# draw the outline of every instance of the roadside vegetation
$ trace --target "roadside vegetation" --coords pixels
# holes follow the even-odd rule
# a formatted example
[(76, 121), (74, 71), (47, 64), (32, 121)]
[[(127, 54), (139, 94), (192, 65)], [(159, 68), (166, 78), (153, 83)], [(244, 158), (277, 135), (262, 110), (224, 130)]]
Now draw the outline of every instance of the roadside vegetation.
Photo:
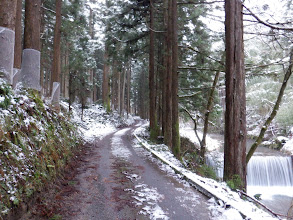
[(80, 136), (77, 129), (74, 124), (70, 122), (69, 115), (65, 110), (55, 111), (41, 99), (40, 95), (35, 90), (19, 89), (12, 91), (10, 86), (1, 81), (0, 86), (0, 185), (0, 216), (7, 216), (13, 208), (17, 207), (26, 202), (34, 196), (35, 192), (40, 191), (47, 183), (55, 178), (59, 172), (71, 158), (75, 149), (77, 149), (81, 142)]

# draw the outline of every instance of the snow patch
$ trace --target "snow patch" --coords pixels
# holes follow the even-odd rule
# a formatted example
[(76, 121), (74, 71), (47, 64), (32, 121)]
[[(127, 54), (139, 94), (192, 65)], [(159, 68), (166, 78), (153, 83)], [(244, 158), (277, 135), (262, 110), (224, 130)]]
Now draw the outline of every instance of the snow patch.
[(131, 129), (129, 128), (125, 128), (115, 133), (112, 139), (111, 145), (112, 153), (115, 157), (119, 157), (123, 159), (128, 159), (132, 154), (128, 149), (128, 148), (124, 146), (123, 141), (121, 137), (122, 136), (128, 131)]
[[(200, 144), (197, 138), (193, 129), (189, 127), (184, 126), (180, 126), (180, 136), (187, 138), (191, 141), (198, 146), (200, 146)], [(209, 135), (207, 135), (206, 138), (206, 146), (208, 151), (213, 151), (219, 149), (221, 145), (220, 145), (219, 141), (216, 140), (209, 137)], [(200, 138), (201, 140), (203, 136), (203, 133), (198, 131), (198, 134)]]
[[(232, 214), (236, 216), (240, 216), (239, 211), (246, 215), (248, 219), (257, 219), (255, 220), (264, 219), (276, 219), (269, 214), (260, 209), (255, 205), (249, 201), (245, 201), (241, 199), (239, 194), (233, 191), (223, 182), (218, 182), (214, 180), (202, 177), (184, 168), (180, 161), (178, 161), (175, 157), (171, 155), (167, 148), (163, 151), (157, 150), (157, 146), (151, 145), (140, 139), (137, 135), (142, 129), (136, 129), (134, 133), (139, 142), (143, 144), (144, 147), (163, 162), (184, 176), (199, 187), (218, 199), (227, 207), (231, 207), (235, 209), (235, 212), (233, 209), (232, 211), (228, 209), (224, 211), (217, 210), (221, 207), (215, 206), (211, 206), (211, 209), (215, 209), (214, 211), (219, 213), (215, 214), (215, 218), (220, 219), (233, 219), (235, 218), (230, 218)], [(163, 147), (160, 145), (159, 150)]]
[(288, 154), (293, 155), (293, 138), (291, 139), (285, 143), (281, 150), (283, 152)]
[[(141, 209), (139, 213), (139, 214), (147, 216), (152, 220), (160, 219), (167, 220), (170, 218), (167, 215), (159, 205), (159, 202), (163, 200), (164, 199), (164, 195), (160, 194), (157, 190), (157, 188), (151, 187), (146, 184), (142, 182), (135, 184), (134, 189), (128, 189), (124, 190), (134, 195), (132, 196), (135, 200), (134, 202), (135, 206), (142, 208)], [(131, 180), (132, 181), (140, 180), (141, 178), (139, 175), (135, 174), (131, 174), (127, 172), (122, 173), (125, 174), (127, 178)]]

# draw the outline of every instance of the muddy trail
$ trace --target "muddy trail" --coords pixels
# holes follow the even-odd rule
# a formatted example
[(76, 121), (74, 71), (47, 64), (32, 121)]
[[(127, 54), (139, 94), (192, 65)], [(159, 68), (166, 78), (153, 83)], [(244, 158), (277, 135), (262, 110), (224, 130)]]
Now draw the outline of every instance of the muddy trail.
[(51, 191), (47, 192), (47, 197), (52, 199), (39, 198), (38, 204), (34, 209), (33, 213), (36, 219), (96, 220), (119, 219), (123, 220), (142, 219), (199, 219), (201, 220), (210, 219), (210, 213), (207, 202), (207, 198), (190, 186), (176, 175), (166, 168), (162, 170), (163, 165), (138, 144), (134, 142), (133, 132), (141, 123), (137, 124), (127, 128), (123, 128), (107, 136), (102, 139), (86, 145), (82, 152), (76, 157), (73, 164), (68, 168), (64, 177)]

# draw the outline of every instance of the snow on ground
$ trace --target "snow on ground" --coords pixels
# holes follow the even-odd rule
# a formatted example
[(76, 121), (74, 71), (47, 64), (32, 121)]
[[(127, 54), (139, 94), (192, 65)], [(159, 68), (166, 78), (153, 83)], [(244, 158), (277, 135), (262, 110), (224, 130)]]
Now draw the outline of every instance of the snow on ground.
[(290, 140), (286, 142), (284, 146), (282, 147), (281, 151), (287, 154), (293, 155), (293, 138), (290, 139)]
[[(72, 108), (72, 121), (76, 123), (86, 142), (93, 142), (96, 138), (101, 139), (105, 136), (115, 131), (116, 131), (115, 123), (113, 123), (112, 119), (111, 121), (105, 109), (99, 105), (93, 106), (89, 109), (85, 109), (84, 112), (83, 118), (81, 118), (81, 110), (79, 106), (77, 105), (73, 105)], [(69, 108), (68, 103), (62, 102), (61, 101), (61, 106), (62, 106), (67, 109)]]
[(145, 128), (149, 124), (145, 124), (145, 125), (136, 129), (134, 133), (136, 137), (144, 146), (147, 149), (154, 155), (166, 164), (169, 165), (169, 169), (165, 166), (167, 172), (170, 172), (170, 166), (171, 167), (178, 172), (183, 176), (184, 176), (199, 187), (210, 193), (215, 197), (219, 199), (222, 204), (220, 205), (216, 202), (212, 200), (209, 201), (209, 205), (212, 215), (212, 219), (220, 220), (225, 219), (242, 219), (240, 212), (246, 215), (248, 219), (275, 219), (274, 217), (260, 209), (257, 206), (250, 202), (242, 200), (237, 192), (232, 191), (224, 182), (217, 182), (211, 179), (201, 177), (194, 173), (184, 168), (180, 161), (175, 158), (167, 147), (164, 147), (164, 145), (151, 145), (137, 136), (144, 132)]
[[(193, 128), (188, 125), (184, 124), (180, 124), (180, 136), (188, 138), (191, 141), (197, 146), (200, 146), (200, 144), (197, 137), (196, 136)], [(211, 138), (210, 138), (208, 134), (206, 137), (206, 146), (208, 151), (212, 151), (216, 150), (220, 148), (220, 144), (218, 141)], [(199, 131), (198, 130), (198, 134), (200, 138), (201, 139), (202, 139), (203, 133)]]
[(111, 147), (112, 151), (112, 153), (115, 157), (119, 157), (123, 159), (127, 159), (132, 155), (131, 153), (126, 146), (125, 147), (122, 139), (121, 136), (123, 136), (126, 132), (130, 130), (130, 128), (125, 128), (115, 133), (112, 139)]
[[(168, 220), (169, 218), (167, 215), (159, 205), (159, 202), (164, 199), (164, 195), (160, 194), (157, 190), (157, 189), (146, 184), (142, 182), (138, 182), (135, 186), (134, 189), (125, 189), (125, 191), (129, 192), (134, 196), (132, 196), (135, 200), (134, 205), (141, 208), (141, 211), (138, 213), (141, 215), (149, 216), (151, 220), (159, 219)], [(126, 172), (123, 173), (132, 181), (135, 180), (139, 180), (142, 178), (136, 174), (130, 174)]]

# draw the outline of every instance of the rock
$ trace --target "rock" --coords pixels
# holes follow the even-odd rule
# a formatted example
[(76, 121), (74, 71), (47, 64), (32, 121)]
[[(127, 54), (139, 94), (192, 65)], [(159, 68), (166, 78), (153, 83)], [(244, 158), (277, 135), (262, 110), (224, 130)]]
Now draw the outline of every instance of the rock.
[(15, 32), (10, 29), (2, 27), (0, 27), (0, 77), (4, 79), (8, 82), (6, 83), (12, 84), (13, 67), (14, 57), (14, 48), (15, 36)]
[(60, 83), (58, 82), (53, 82), (53, 86), (51, 99), (51, 103), (54, 107), (59, 108), (60, 106)]
[(13, 71), (12, 84), (14, 89), (16, 88), (17, 82), (18, 84), (21, 80), (21, 70), (16, 68), (14, 68)]
[(42, 90), (41, 89), (40, 82), (40, 51), (39, 51), (32, 49), (25, 49), (23, 50), (22, 61), (21, 70), (20, 75), (21, 81), (24, 87), (34, 89), (38, 91)]

